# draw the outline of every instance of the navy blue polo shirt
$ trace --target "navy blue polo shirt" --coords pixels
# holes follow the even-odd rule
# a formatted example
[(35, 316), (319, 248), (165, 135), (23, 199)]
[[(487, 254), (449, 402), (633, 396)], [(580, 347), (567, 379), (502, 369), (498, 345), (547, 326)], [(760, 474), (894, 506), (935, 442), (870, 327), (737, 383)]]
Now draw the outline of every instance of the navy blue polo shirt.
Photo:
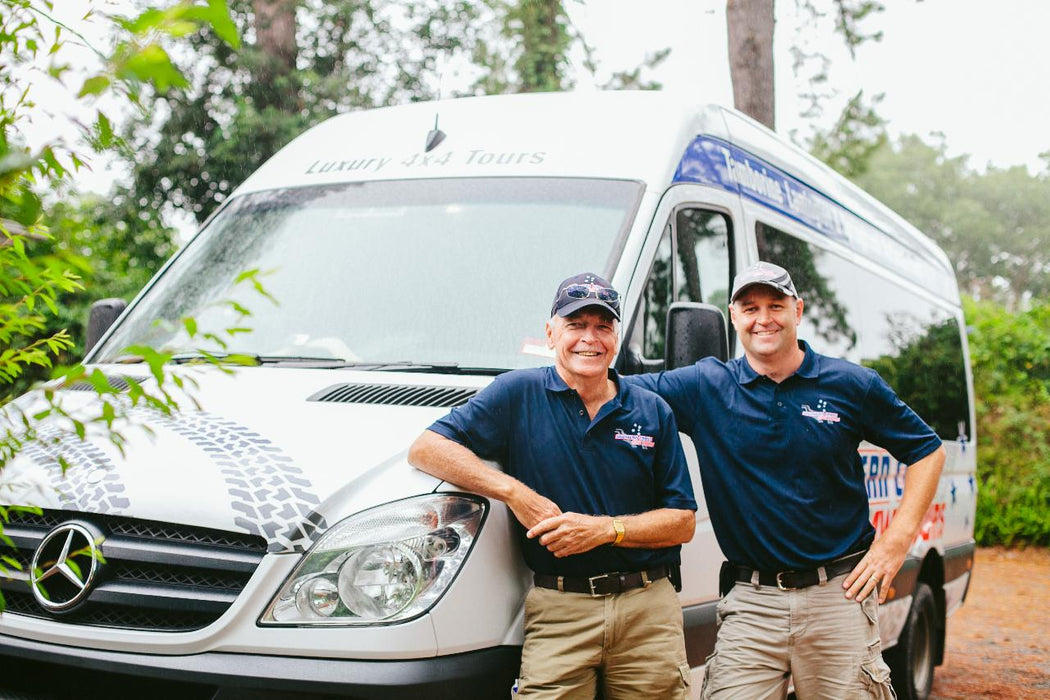
[(656, 391), (672, 406), (682, 430), (691, 436), (698, 453), (701, 475), (714, 533), (728, 560), (762, 570), (809, 569), (869, 545), (873, 541), (864, 471), (857, 449), (862, 439), (878, 445), (908, 466), (935, 451), (942, 443), (932, 429), (902, 401), (874, 370), (816, 353), (804, 341), (799, 343), (806, 356), (796, 373), (779, 384), (755, 372), (743, 357), (724, 363), (709, 357), (694, 365), (667, 372), (626, 377), (625, 382)]
[[(468, 402), (433, 424), (429, 429), (469, 448), (481, 458), (499, 461), (506, 472), (558, 505), (563, 511), (594, 515), (630, 515), (665, 508), (696, 510), (688, 469), (671, 409), (662, 399), (650, 392), (626, 385), (612, 369), (609, 374), (619, 387), (616, 396), (605, 404), (591, 421), (580, 396), (563, 381), (553, 366), (512, 371), (502, 375)], [(680, 546), (655, 549), (620, 548), (605, 544), (585, 553), (557, 559), (535, 539), (524, 538), (525, 528), (517, 524), (526, 563), (537, 573), (570, 576), (591, 576), (603, 573), (647, 570), (659, 564), (679, 563)]]

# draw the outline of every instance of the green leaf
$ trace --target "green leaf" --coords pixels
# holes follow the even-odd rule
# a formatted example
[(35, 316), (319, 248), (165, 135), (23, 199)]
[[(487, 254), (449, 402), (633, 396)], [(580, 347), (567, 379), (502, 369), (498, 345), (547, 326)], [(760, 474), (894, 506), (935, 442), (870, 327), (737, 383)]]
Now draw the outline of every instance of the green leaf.
[(128, 58), (118, 71), (118, 77), (136, 80), (152, 84), (161, 93), (165, 93), (172, 87), (186, 87), (189, 83), (179, 70), (175, 67), (168, 54), (160, 45), (154, 43), (146, 46)]
[(235, 50), (240, 47), (240, 38), (237, 27), (230, 14), (226, 0), (209, 0), (207, 18), (212, 29), (218, 37)]
[(107, 148), (113, 144), (114, 132), (110, 121), (103, 112), (99, 111), (97, 117), (95, 128), (98, 135), (99, 145), (103, 148)]
[(97, 75), (86, 80), (77, 96), (79, 99), (87, 96), (100, 94), (106, 90), (111, 84), (110, 78), (104, 75)]

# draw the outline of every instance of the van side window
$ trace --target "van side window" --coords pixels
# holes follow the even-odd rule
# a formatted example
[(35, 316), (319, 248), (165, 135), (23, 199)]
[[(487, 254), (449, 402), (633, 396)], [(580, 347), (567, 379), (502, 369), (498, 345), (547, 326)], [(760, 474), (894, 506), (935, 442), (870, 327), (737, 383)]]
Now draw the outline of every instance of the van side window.
[(662, 235), (653, 264), (644, 287), (642, 301), (636, 316), (629, 343), (630, 350), (635, 354), (651, 360), (663, 360), (666, 334), (666, 318), (668, 309), (672, 300), (673, 278), (672, 265), (672, 228), (669, 223)]
[(830, 251), (805, 242), (771, 226), (759, 223), (756, 229), (760, 259), (778, 264), (789, 270), (805, 306), (798, 337), (808, 341), (816, 351), (845, 358), (878, 371), (903, 401), (910, 406), (945, 440), (970, 439), (969, 408), (960, 326), (957, 318), (944, 307)]
[(653, 371), (663, 368), (667, 312), (672, 301), (690, 301), (714, 304), (725, 310), (727, 304), (730, 279), (730, 224), (727, 215), (698, 208), (679, 209), (662, 234), (657, 253), (644, 288), (642, 302), (634, 321), (627, 344), (631, 360), (628, 364), (628, 371)]
[(729, 220), (724, 214), (700, 209), (682, 209), (676, 215), (676, 301), (702, 302), (715, 305), (724, 310), (727, 306), (730, 275), (729, 234)]

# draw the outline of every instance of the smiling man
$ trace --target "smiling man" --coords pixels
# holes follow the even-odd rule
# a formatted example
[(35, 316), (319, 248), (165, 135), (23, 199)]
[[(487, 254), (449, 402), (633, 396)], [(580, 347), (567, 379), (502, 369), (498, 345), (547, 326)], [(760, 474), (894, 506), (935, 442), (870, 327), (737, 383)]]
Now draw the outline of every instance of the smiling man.
[[(674, 418), (668, 405), (653, 393), (625, 385), (610, 367), (619, 345), (619, 296), (606, 280), (586, 272), (559, 284), (546, 328), (548, 346), (554, 351), (555, 366), (504, 373), (465, 405), (433, 424), (412, 446), (408, 460), (418, 468), (454, 484), (506, 503), (519, 522), (525, 561), (535, 574), (535, 586), (525, 601), (525, 637), (517, 697), (593, 700), (600, 681), (606, 700), (646, 697), (685, 699), (689, 670), (683, 638), (681, 608), (671, 580), (677, 580), (680, 546), (694, 535), (696, 505)], [(488, 467), (481, 459), (498, 460), (504, 471)]]
[[(678, 370), (626, 378), (627, 382), (656, 391), (671, 404), (679, 423), (696, 445), (714, 533), (727, 560), (720, 579), (725, 596), (718, 609), (719, 629), (714, 653), (708, 660), (702, 698), (736, 699), (785, 698), (792, 675), (798, 698), (892, 698), (888, 669), (881, 656), (877, 606), (903, 562), (934, 495), (945, 457), (940, 439), (873, 370), (816, 353), (796, 336), (804, 307), (787, 270), (763, 261), (738, 274), (734, 282), (730, 308), (731, 319), (745, 354), (724, 364), (712, 358)], [(907, 466), (904, 494), (893, 520), (878, 541), (868, 517), (868, 501), (858, 447), (865, 440), (885, 448)]]

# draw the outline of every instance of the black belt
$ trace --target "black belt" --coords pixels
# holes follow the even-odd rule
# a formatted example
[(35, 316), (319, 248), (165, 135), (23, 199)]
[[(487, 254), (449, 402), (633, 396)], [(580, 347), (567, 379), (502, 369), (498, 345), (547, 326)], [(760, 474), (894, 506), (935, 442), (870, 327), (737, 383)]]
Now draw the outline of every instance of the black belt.
[(671, 576), (671, 571), (666, 564), (646, 571), (634, 572), (608, 573), (589, 577), (571, 577), (542, 574), (534, 574), (535, 586), (564, 592), (583, 593), (596, 597), (615, 594), (638, 588), (648, 587), (652, 582)]
[[(867, 552), (861, 551), (835, 560), (815, 569), (802, 571), (782, 571), (778, 572), (758, 571), (758, 584), (764, 586), (775, 586), (782, 590), (800, 589), (821, 583), (821, 569), (823, 569), (825, 581), (850, 572)], [(751, 568), (737, 565), (729, 564), (733, 571), (733, 581), (737, 583), (753, 583), (756, 570)]]

